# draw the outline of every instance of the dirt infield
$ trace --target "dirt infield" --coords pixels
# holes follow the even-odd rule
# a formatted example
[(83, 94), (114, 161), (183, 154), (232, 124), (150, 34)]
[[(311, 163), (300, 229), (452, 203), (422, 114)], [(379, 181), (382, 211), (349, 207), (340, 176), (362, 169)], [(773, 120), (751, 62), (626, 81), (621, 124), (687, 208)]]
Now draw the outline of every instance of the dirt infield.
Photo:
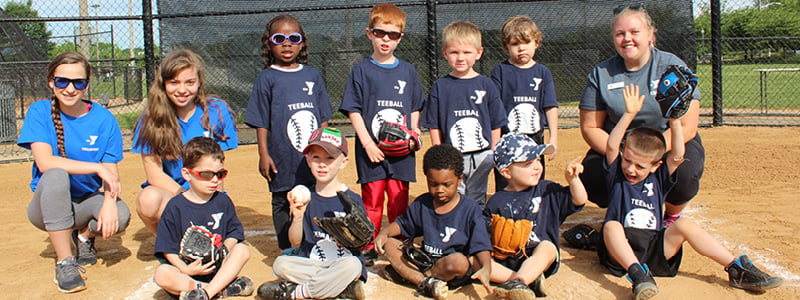
[[(684, 214), (699, 223), (720, 240), (734, 253), (746, 253), (763, 269), (786, 279), (784, 286), (758, 296), (728, 287), (727, 276), (722, 267), (686, 246), (679, 274), (674, 278), (657, 278), (661, 299), (699, 298), (704, 299), (794, 299), (800, 293), (800, 245), (797, 186), (800, 181), (800, 128), (754, 128), (723, 127), (700, 130), (707, 153), (705, 173), (699, 194)], [(0, 219), (6, 220), (8, 241), (0, 245), (0, 252), (7, 254), (0, 264), (0, 285), (5, 299), (123, 299), (168, 299), (167, 295), (151, 282), (157, 262), (152, 255), (154, 238), (135, 215), (127, 231), (108, 240), (97, 240), (99, 259), (98, 265), (86, 267), (87, 291), (65, 296), (58, 292), (53, 282), (55, 254), (46, 234), (33, 227), (26, 217), (26, 209), (32, 195), (28, 187), (31, 163), (0, 164), (0, 173), (12, 175), (5, 187), (6, 203), (0, 210)], [(226, 167), (230, 172), (226, 185), (244, 225), (252, 256), (242, 273), (251, 277), (256, 284), (273, 279), (271, 266), (278, 252), (270, 215), (269, 195), (265, 181), (257, 172), (256, 146), (250, 145), (227, 153)], [(561, 252), (562, 264), (558, 273), (544, 282), (551, 299), (609, 299), (630, 297), (630, 286), (627, 280), (610, 275), (598, 264), (595, 252), (564, 247)], [(577, 128), (559, 131), (561, 144), (557, 157), (548, 163), (548, 179), (564, 183), (562, 170), (567, 161), (583, 154), (587, 148)], [(139, 157), (127, 152), (120, 168), (125, 202), (134, 210), (134, 200), (144, 176)], [(406, 299), (413, 296), (413, 289), (396, 285), (375, 275), (385, 262), (379, 262), (377, 267), (372, 267), (367, 285), (368, 299)], [(583, 211), (568, 218), (563, 230), (577, 223), (600, 223), (604, 211), (589, 203)], [(482, 286), (472, 285), (454, 291), (452, 299), (477, 299), (488, 295)], [(343, 176), (345, 182), (358, 193), (355, 164), (351, 162)], [(418, 169), (418, 183), (410, 185), (412, 198), (425, 192), (424, 178)]]

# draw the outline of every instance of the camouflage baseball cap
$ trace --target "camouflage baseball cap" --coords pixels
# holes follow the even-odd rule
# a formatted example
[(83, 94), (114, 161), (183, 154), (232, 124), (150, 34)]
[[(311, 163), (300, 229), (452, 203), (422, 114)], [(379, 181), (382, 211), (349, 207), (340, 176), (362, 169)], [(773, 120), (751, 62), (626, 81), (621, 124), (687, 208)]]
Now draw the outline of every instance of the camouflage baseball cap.
[(347, 156), (348, 152), (347, 147), (347, 142), (340, 130), (335, 128), (328, 127), (326, 128), (318, 128), (312, 133), (308, 144), (302, 153), (307, 155), (312, 145), (317, 145), (322, 147), (328, 153), (335, 156), (341, 153)]
[(532, 138), (524, 134), (513, 132), (502, 136), (494, 151), (494, 160), (496, 169), (501, 170), (513, 164), (511, 163), (532, 160), (544, 154), (552, 154), (555, 150), (553, 145), (547, 144), (538, 145)]

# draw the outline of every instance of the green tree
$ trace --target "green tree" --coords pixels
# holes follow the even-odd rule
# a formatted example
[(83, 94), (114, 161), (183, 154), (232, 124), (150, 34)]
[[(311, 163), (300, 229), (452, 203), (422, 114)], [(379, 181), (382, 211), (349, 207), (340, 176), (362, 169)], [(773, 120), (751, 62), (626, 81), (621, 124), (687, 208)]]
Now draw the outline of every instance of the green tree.
[[(46, 23), (44, 22), (17, 22), (18, 25), (27, 36), (31, 39), (38, 54), (43, 58), (47, 57), (50, 44), (48, 42), (52, 32), (47, 30)], [(32, 0), (28, 0), (27, 3), (8, 2), (4, 8), (7, 15), (18, 18), (39, 18), (38, 12), (32, 8)]]

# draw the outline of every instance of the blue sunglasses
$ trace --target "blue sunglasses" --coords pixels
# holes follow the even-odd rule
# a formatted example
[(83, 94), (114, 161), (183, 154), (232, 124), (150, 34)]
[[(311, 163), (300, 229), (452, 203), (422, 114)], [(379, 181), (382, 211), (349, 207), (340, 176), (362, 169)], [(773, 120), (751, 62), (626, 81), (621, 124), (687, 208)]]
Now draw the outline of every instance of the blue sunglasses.
[(67, 88), (70, 83), (72, 83), (73, 87), (78, 90), (82, 90), (86, 89), (89, 81), (88, 79), (72, 79), (60, 77), (54, 77), (53, 81), (56, 88), (63, 89)]
[(281, 33), (276, 33), (271, 36), (270, 39), (271, 42), (276, 45), (280, 45), (284, 44), (287, 40), (292, 44), (295, 45), (299, 45), (303, 40), (302, 34), (296, 32), (288, 35), (285, 35)]

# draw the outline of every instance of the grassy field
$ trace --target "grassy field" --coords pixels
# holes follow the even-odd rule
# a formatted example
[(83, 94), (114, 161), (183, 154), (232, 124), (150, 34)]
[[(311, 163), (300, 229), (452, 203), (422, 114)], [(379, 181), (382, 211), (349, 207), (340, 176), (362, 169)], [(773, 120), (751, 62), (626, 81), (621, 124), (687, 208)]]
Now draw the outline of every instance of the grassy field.
[[(760, 109), (761, 104), (759, 72), (752, 70), (770, 68), (800, 68), (799, 64), (723, 64), (722, 76), (723, 80), (723, 108), (747, 108)], [(768, 74), (768, 109), (800, 109), (800, 72), (773, 72)], [(711, 64), (701, 64), (697, 67), (700, 89), (703, 94), (701, 107), (711, 107), (712, 79)]]

